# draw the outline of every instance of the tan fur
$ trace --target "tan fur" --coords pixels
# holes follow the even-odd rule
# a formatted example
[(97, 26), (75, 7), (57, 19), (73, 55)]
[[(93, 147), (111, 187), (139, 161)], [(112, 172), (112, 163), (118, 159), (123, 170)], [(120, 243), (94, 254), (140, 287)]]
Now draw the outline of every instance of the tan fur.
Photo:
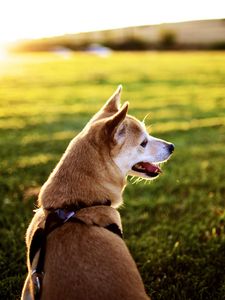
[[(67, 223), (54, 231), (47, 237), (47, 248), (45, 260), (43, 286), (41, 299), (56, 300), (68, 300), (72, 299), (81, 300), (106, 300), (131, 299), (140, 300), (148, 299), (140, 276), (136, 266), (123, 240), (118, 236), (103, 227), (115, 222), (122, 231), (120, 216), (116, 209), (122, 202), (122, 195), (126, 182), (125, 178), (114, 159), (127, 144), (140, 143), (141, 127), (135, 118), (126, 115), (128, 106), (127, 102), (120, 110), (119, 99), (121, 88), (119, 88), (100, 111), (93, 117), (81, 133), (72, 140), (60, 161), (42, 188), (38, 200), (40, 208), (36, 212), (27, 230), (26, 241), (28, 250), (36, 228), (44, 227), (47, 212), (45, 208), (58, 208), (67, 205), (82, 203), (90, 207), (84, 208), (77, 212), (77, 218), (85, 223)], [(33, 299), (33, 286), (31, 280), (31, 273), (38, 259), (38, 252), (31, 267), (28, 259), (28, 275), (23, 290), (21, 299)], [(107, 199), (111, 201), (112, 206), (91, 206), (98, 202), (104, 204)], [(125, 143), (122, 137), (125, 130), (129, 141)]]

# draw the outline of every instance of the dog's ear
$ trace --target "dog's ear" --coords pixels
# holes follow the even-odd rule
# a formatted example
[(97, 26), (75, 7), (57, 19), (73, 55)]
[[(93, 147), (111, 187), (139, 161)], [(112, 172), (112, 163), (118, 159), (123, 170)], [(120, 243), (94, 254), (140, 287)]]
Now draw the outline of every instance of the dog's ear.
[(121, 144), (123, 141), (125, 137), (126, 131), (126, 126), (123, 122), (126, 116), (128, 109), (128, 107), (129, 103), (127, 102), (123, 104), (122, 108), (111, 117), (109, 119), (106, 123), (105, 126), (107, 136), (114, 142), (118, 144)]
[(120, 98), (122, 89), (122, 85), (119, 85), (117, 89), (114, 93), (107, 101), (103, 107), (93, 116), (89, 122), (89, 124), (94, 122), (98, 120), (109, 116), (114, 114), (119, 111), (120, 107)]
[(117, 89), (112, 96), (108, 99), (106, 103), (103, 107), (102, 109), (103, 111), (111, 113), (118, 112), (120, 108), (120, 100), (122, 88), (122, 85), (119, 85)]

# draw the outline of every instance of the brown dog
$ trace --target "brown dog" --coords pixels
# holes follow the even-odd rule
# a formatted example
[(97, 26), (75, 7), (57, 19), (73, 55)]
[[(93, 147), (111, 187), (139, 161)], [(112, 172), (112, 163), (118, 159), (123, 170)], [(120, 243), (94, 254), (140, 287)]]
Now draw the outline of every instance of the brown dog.
[[(117, 90), (98, 113), (93, 117), (80, 134), (73, 139), (56, 167), (42, 188), (39, 197), (39, 206), (27, 231), (26, 240), (28, 251), (28, 275), (23, 288), (22, 299), (71, 300), (105, 300), (132, 299), (136, 300), (149, 299), (146, 293), (140, 276), (134, 261), (120, 235), (122, 231), (120, 216), (116, 209), (122, 202), (122, 193), (126, 184), (126, 175), (132, 175), (152, 179), (158, 176), (161, 170), (158, 164), (168, 159), (174, 149), (173, 145), (148, 135), (143, 123), (127, 114), (128, 102), (120, 108), (120, 101), (121, 85)], [(51, 215), (60, 216), (61, 212), (65, 216), (59, 227), (57, 221), (53, 221), (53, 225), (49, 225), (50, 230), (45, 232), (45, 243), (37, 234), (38, 230), (46, 229)], [(40, 280), (37, 274), (37, 268), (40, 264), (42, 260), (43, 268)], [(38, 289), (38, 295), (34, 296), (36, 289)], [(66, 221), (70, 218), (73, 222)], [(56, 225), (56, 229), (51, 229)]]

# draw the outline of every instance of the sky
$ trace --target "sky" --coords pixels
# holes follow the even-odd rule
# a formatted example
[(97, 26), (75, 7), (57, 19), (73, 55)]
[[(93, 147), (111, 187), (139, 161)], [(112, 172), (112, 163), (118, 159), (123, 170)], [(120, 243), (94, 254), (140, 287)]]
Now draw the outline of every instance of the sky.
[(49, 0), (2, 0), (0, 3), (0, 43), (3, 43), (20, 39), (45, 37), (80, 32), (139, 25), (158, 24), (168, 22), (174, 22), (203, 19), (225, 18), (225, 4), (224, 0), (137, 0), (113, 0), (109, 1), (105, 0)]

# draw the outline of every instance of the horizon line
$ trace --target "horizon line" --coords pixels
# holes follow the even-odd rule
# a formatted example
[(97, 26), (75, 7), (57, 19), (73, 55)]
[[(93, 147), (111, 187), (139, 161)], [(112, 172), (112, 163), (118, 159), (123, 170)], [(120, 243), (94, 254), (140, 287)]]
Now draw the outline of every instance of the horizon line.
[(161, 22), (147, 23), (139, 23), (135, 25), (134, 24), (130, 25), (119, 26), (113, 26), (98, 28), (91, 30), (84, 30), (77, 30), (79, 31), (74, 30), (70, 32), (59, 33), (36, 36), (37, 37), (23, 37), (14, 39), (10, 39), (5, 41), (0, 41), (0, 45), (7, 44), (16, 43), (24, 41), (33, 40), (46, 39), (59, 37), (69, 35), (75, 35), (80, 34), (97, 32), (101, 31), (116, 30), (130, 28), (134, 27), (155, 26), (166, 24), (174, 24), (190, 22), (206, 21), (221, 20), (225, 20), (225, 18), (218, 18), (212, 17), (214, 18), (205, 18), (191, 19), (189, 18), (184, 20), (170, 21)]

